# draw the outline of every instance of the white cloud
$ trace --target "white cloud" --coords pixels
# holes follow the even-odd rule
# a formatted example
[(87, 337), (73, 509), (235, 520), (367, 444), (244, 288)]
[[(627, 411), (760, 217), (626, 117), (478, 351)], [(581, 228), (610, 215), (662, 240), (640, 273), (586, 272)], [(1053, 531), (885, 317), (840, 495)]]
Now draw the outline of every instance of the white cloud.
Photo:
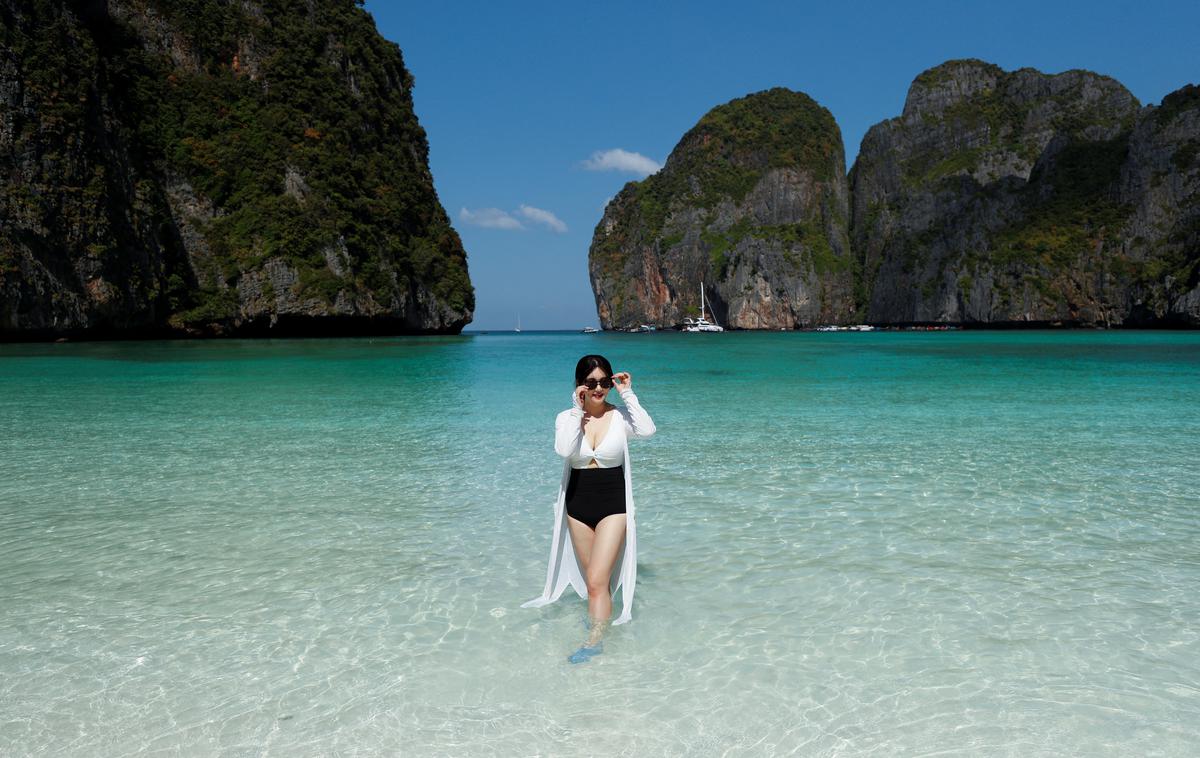
[(645, 176), (656, 172), (662, 168), (661, 164), (654, 160), (638, 153), (617, 148), (604, 151), (597, 151), (592, 154), (591, 158), (583, 162), (584, 168), (596, 171), (617, 171)]
[(488, 228), (511, 230), (525, 229), (518, 219), (507, 212), (496, 208), (483, 208), (472, 211), (464, 207), (460, 211), (459, 218), (463, 223)]
[(525, 205), (519, 207), (518, 213), (527, 219), (536, 223), (542, 224), (559, 233), (563, 233), (567, 231), (567, 225), (553, 213), (549, 211)]

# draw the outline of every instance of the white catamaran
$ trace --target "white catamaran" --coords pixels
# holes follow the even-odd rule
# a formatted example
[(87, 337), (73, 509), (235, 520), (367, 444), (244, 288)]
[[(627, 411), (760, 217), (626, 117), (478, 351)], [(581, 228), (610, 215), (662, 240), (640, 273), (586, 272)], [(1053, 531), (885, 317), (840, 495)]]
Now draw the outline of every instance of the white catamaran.
[[(705, 303), (703, 282), (701, 282), (700, 294), (701, 296), (701, 316), (697, 319), (692, 319), (686, 316), (683, 320), (683, 331), (692, 332), (723, 332), (724, 328), (706, 319), (704, 313), (704, 307)], [(715, 313), (713, 317), (715, 323)]]

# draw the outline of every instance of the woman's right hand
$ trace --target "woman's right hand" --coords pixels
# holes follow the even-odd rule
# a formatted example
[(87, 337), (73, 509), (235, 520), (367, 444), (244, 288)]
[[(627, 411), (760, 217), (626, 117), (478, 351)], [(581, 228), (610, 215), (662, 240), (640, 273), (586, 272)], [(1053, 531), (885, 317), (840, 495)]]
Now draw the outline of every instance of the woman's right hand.
[(580, 385), (575, 388), (573, 396), (573, 403), (575, 407), (582, 409), (585, 396), (586, 396), (587, 390), (586, 385)]

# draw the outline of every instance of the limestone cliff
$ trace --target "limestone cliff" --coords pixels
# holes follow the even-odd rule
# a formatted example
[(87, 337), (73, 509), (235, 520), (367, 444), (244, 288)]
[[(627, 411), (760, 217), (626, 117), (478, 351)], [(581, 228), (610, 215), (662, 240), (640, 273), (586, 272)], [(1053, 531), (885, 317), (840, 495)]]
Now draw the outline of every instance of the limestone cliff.
[(0, 339), (248, 334), (455, 333), (470, 321), (475, 302), (464, 250), (436, 196), (428, 169), (426, 137), (412, 110), (412, 79), (397, 47), (378, 36), (370, 16), (353, 1), (247, 0), (199, 3), (181, 0), (0, 0)]
[(841, 133), (829, 112), (803, 93), (778, 88), (741, 98), (711, 110), (679, 142), (660, 171), (640, 182), (631, 182), (610, 201), (594, 234), (589, 257), (589, 270), (602, 329), (620, 328), (645, 323), (672, 327), (688, 316), (699, 316), (701, 280), (705, 287), (705, 298), (719, 324), (734, 328), (791, 328), (846, 318), (851, 313), (853, 272), (847, 235), (848, 197)]
[(851, 238), (860, 273), (857, 288), (862, 319), (874, 323), (939, 322), (977, 324), (1058, 323), (1070, 325), (1200, 324), (1197, 296), (1197, 110), (1193, 87), (1169, 97), (1161, 108), (1143, 108), (1120, 83), (1085, 70), (1048, 75), (1029, 69), (1007, 72), (979, 60), (951, 61), (919, 75), (910, 88), (902, 115), (870, 128), (851, 172)]
[(720, 324), (735, 328), (774, 328), (863, 321), (879, 324), (946, 323), (973, 325), (1200, 326), (1200, 88), (1187, 85), (1156, 106), (1142, 107), (1127, 89), (1111, 78), (1079, 70), (1050, 75), (1029, 69), (1008, 72), (981, 60), (953, 60), (920, 74), (911, 84), (902, 114), (870, 128), (847, 180), (843, 175), (841, 135), (830, 114), (804, 95), (777, 88), (714, 108), (679, 143), (661, 171), (639, 183), (630, 183), (608, 205), (593, 237), (589, 266), (601, 324), (608, 329), (646, 322), (668, 327), (697, 312), (701, 278)]
[(1130, 283), (1121, 302), (1127, 324), (1148, 325), (1162, 324), (1200, 327), (1200, 86), (1188, 85), (1165, 97), (1160, 106), (1147, 108), (1141, 112), (1129, 141), (1128, 157), (1122, 166), (1115, 193), (1117, 203), (1132, 210), (1121, 230), (1121, 245), (1112, 251), (1122, 280)]

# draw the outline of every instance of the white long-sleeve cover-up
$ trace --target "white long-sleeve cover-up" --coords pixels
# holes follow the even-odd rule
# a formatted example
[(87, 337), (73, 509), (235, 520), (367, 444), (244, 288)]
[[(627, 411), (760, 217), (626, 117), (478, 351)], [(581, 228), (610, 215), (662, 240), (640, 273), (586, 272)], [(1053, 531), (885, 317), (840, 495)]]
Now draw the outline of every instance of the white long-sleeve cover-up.
[[(563, 460), (563, 471), (554, 511), (554, 520), (546, 582), (541, 596), (523, 603), (521, 607), (539, 607), (558, 600), (568, 586), (573, 587), (580, 598), (586, 599), (588, 595), (586, 580), (572, 541), (566, 520), (565, 495), (570, 476), (572, 459), (579, 459), (582, 450), (592, 451), (582, 430), (583, 411), (572, 393), (573, 407), (558, 414), (556, 421), (555, 450)], [(619, 625), (630, 621), (636, 580), (637, 545), (635, 512), (628, 447), (628, 438), (648, 438), (657, 431), (653, 421), (630, 388), (618, 391), (625, 405), (615, 409), (619, 416), (612, 419), (605, 438), (598, 443), (598, 449), (613, 444), (608, 437), (619, 434), (623, 457), (626, 508), (626, 533), (624, 542), (614, 565), (619, 567), (610, 577), (610, 591), (615, 598), (618, 589), (622, 587), (622, 611), (613, 624)]]

